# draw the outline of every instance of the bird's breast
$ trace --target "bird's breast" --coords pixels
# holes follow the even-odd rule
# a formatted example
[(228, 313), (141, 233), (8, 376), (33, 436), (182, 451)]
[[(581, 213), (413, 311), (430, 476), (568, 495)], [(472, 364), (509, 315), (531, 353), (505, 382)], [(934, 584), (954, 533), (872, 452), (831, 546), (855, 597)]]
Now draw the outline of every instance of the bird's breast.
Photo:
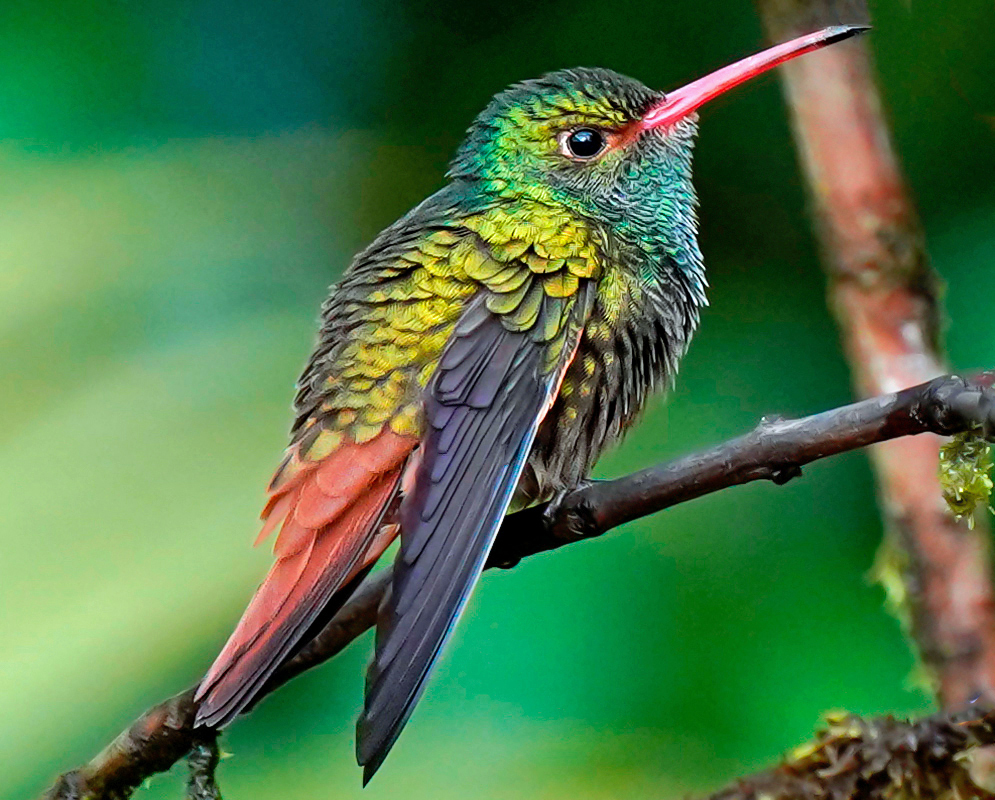
[(554, 405), (541, 425), (516, 496), (516, 507), (547, 500), (558, 492), (572, 488), (589, 475), (598, 457), (636, 422), (651, 395), (671, 383), (699, 319), (699, 293), (678, 273), (668, 280), (638, 285), (623, 272), (608, 270), (599, 285), (598, 300), (586, 326), (575, 357), (567, 371)]

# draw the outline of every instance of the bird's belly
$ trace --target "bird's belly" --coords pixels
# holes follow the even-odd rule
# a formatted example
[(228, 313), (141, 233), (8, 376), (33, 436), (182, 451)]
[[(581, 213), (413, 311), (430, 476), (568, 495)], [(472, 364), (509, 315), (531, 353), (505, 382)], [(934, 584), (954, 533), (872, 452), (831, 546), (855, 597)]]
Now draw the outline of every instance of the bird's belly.
[(666, 383), (671, 370), (666, 345), (647, 331), (627, 329), (604, 340), (585, 334), (576, 357), (567, 372), (554, 405), (541, 424), (513, 500), (513, 509), (549, 500), (558, 493), (572, 488), (588, 477), (599, 457), (635, 423), (651, 394)]

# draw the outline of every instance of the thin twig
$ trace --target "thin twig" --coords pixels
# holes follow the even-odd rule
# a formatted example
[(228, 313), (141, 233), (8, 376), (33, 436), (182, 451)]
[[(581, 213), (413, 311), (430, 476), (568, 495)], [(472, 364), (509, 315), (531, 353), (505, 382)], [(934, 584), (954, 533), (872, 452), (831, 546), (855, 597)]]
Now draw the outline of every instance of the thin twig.
[(222, 800), (219, 788), (217, 784), (215, 774), (220, 758), (217, 736), (216, 732), (196, 744), (190, 752), (187, 759), (190, 772), (187, 784), (187, 800)]
[[(814, 461), (888, 440), (930, 432), (943, 435), (978, 429), (995, 430), (995, 374), (992, 370), (971, 381), (950, 375), (892, 394), (863, 401), (798, 420), (766, 419), (751, 433), (712, 448), (614, 480), (588, 484), (567, 495), (555, 507), (541, 506), (512, 514), (504, 521), (487, 566), (512, 567), (525, 557), (597, 536), (627, 522), (728, 487), (764, 479), (780, 485), (801, 474), (801, 467)], [(49, 800), (116, 800), (127, 797), (144, 778), (166, 769), (182, 757), (203, 737), (203, 729), (194, 730), (193, 688), (149, 710), (90, 763), (63, 776), (45, 797)], [(332, 657), (375, 623), (377, 608), (390, 580), (389, 568), (372, 575), (316, 639), (280, 669), (264, 689), (267, 694), (294, 677)]]
[[(781, 69), (801, 161), (808, 178), (831, 298), (860, 396), (875, 396), (930, 379), (947, 371), (940, 341), (942, 317), (937, 278), (930, 267), (922, 228), (895, 155), (874, 77), (869, 47), (874, 37), (864, 37), (788, 63)], [(995, 705), (995, 599), (987, 519), (972, 530), (945, 514), (935, 465), (941, 443), (936, 436), (897, 440), (874, 451), (873, 461), (888, 534), (887, 547), (897, 557), (882, 562), (902, 565), (897, 576), (904, 585), (899, 606), (944, 708), (957, 709), (979, 694)], [(864, 24), (869, 18), (865, 0), (757, 0), (771, 39), (777, 41), (830, 24)]]

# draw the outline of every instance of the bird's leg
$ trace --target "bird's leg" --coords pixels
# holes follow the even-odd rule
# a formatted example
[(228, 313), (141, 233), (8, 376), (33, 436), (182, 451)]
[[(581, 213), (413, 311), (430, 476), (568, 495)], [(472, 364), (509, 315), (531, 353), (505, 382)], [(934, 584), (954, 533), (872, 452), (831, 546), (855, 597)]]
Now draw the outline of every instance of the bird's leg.
[(546, 503), (543, 513), (543, 521), (548, 530), (552, 530), (563, 522), (558, 518), (565, 513), (569, 513), (569, 504), (565, 502), (569, 496), (576, 492), (582, 491), (596, 484), (606, 482), (602, 479), (589, 478), (580, 480), (574, 485), (568, 488), (556, 490), (550, 500)]
[(543, 525), (549, 537), (560, 542), (577, 540), (597, 535), (602, 532), (593, 515), (593, 510), (583, 498), (578, 496), (582, 491), (604, 481), (595, 479), (583, 479), (570, 488), (556, 491), (543, 511)]
[[(595, 536), (603, 532), (597, 525), (587, 500), (576, 496), (586, 488), (603, 481), (583, 480), (569, 488), (557, 490), (546, 504), (533, 505), (506, 518), (488, 558), (487, 566), (508, 569), (516, 566), (524, 556), (555, 549), (567, 542)], [(522, 520), (530, 520), (523, 528)], [(512, 519), (515, 524), (507, 524), (508, 519)]]

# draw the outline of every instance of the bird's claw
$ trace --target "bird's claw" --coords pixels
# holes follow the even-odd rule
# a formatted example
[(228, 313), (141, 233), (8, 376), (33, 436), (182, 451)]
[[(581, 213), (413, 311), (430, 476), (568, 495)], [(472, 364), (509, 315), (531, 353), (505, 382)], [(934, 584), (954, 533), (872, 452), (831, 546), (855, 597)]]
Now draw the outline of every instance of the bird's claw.
[(570, 488), (557, 490), (547, 503), (543, 513), (543, 522), (547, 530), (552, 530), (561, 516), (568, 497), (587, 488), (605, 481), (597, 479), (582, 479)]

